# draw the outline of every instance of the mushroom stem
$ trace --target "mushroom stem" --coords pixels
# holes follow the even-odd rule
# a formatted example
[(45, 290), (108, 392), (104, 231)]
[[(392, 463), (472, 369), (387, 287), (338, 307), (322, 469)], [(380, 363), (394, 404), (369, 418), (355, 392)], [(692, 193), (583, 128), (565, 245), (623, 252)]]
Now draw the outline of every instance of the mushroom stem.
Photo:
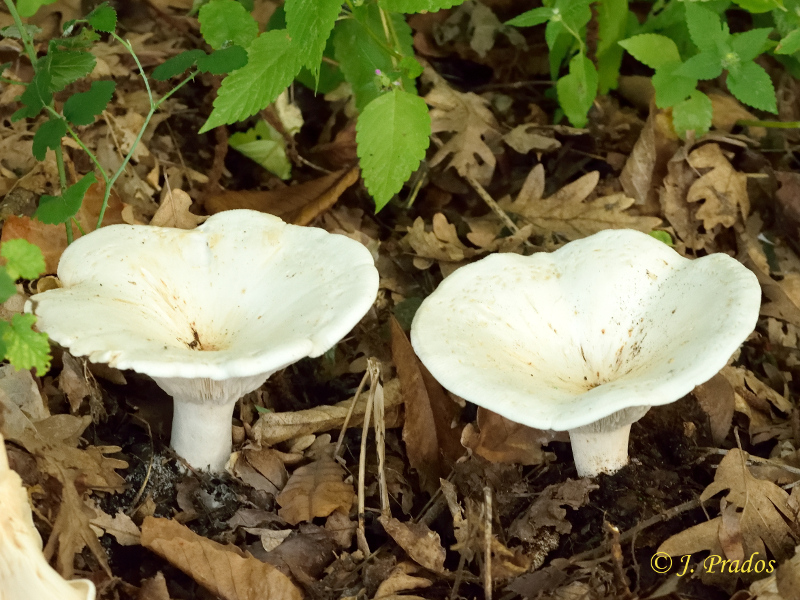
[(171, 447), (195, 469), (208, 469), (212, 472), (223, 472), (231, 454), (232, 446), (232, 418), (237, 398), (223, 403), (209, 402), (198, 402), (174, 397), (174, 403), (171, 442)]
[(607, 431), (587, 431), (582, 428), (575, 430), (570, 430), (570, 438), (578, 476), (583, 477), (593, 477), (601, 473), (613, 473), (619, 470), (628, 463), (628, 443), (631, 426), (630, 423), (621, 427)]

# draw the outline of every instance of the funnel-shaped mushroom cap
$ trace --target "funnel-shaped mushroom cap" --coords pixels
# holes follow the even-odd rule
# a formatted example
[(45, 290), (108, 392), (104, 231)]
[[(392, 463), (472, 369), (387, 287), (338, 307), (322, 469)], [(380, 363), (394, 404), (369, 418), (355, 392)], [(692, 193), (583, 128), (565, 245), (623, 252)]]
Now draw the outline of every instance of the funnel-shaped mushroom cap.
[[(203, 379), (203, 386), (234, 378), (241, 379), (241, 388), (232, 392), (237, 398), (264, 382), (267, 376), (306, 356), (320, 356), (352, 329), (375, 301), (379, 278), (368, 249), (351, 239), (315, 228), (288, 225), (275, 216), (247, 210), (222, 211), (194, 230), (113, 224), (83, 237), (68, 247), (59, 262), (58, 275), (64, 287), (34, 296), (26, 308), (37, 315), (39, 328), (74, 354), (152, 376), (168, 390), (170, 379)], [(201, 396), (209, 390), (197, 389)]]
[(511, 254), (492, 255), (453, 273), (423, 302), (414, 319), (411, 338), (415, 351), (434, 377), (453, 393), (521, 424), (542, 429), (568, 430), (578, 428), (616, 414), (613, 429), (639, 418), (644, 412), (636, 408), (627, 423), (617, 411), (673, 402), (716, 374), (755, 327), (762, 295), (755, 275), (731, 257), (720, 253), (690, 261), (648, 235), (633, 230), (607, 230), (566, 245), (552, 254), (538, 253), (528, 257)]
[(0, 435), (0, 600), (95, 600), (95, 586), (91, 581), (85, 580), (66, 581), (48, 565), (42, 553), (42, 542), (33, 522), (27, 494), (18, 475), (9, 468), (2, 435)]

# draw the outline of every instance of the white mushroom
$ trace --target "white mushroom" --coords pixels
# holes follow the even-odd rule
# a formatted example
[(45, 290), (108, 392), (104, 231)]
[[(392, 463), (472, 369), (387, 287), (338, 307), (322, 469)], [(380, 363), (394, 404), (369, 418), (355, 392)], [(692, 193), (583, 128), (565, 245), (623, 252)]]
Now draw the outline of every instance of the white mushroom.
[(302, 358), (319, 356), (333, 346), (357, 324), (375, 300), (379, 279), (370, 253), (364, 246), (344, 236), (331, 234), (316, 228), (288, 225), (275, 216), (247, 210), (222, 211), (194, 230), (124, 225), (107, 226), (75, 241), (62, 255), (57, 273), (64, 287), (35, 295), (25, 308), (38, 316), (38, 327), (76, 356), (149, 375), (175, 400), (171, 446), (194, 467), (222, 471), (231, 453), (231, 418), (237, 399), (260, 386), (270, 375)]
[(88, 580), (66, 581), (48, 564), (42, 553), (42, 541), (34, 525), (27, 494), (17, 473), (10, 469), (5, 449), (3, 437), (0, 433), (0, 600), (94, 600), (96, 592), (94, 584)]
[(626, 464), (630, 425), (644, 415), (651, 406), (674, 402), (718, 372), (756, 325), (762, 295), (755, 275), (734, 259), (721, 253), (690, 261), (650, 236), (633, 230), (607, 230), (571, 243), (554, 252), (522, 256), (511, 254), (492, 255), (455, 271), (423, 302), (412, 323), (411, 340), (416, 352), (429, 371), (451, 392), (514, 421), (538, 429), (569, 430), (578, 473), (584, 477), (617, 470)]

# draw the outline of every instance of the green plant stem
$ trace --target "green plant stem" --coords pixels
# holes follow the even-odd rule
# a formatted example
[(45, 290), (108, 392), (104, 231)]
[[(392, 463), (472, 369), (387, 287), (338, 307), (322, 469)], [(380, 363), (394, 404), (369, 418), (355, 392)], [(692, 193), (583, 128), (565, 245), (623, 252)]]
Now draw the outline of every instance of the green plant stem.
[(75, 217), (70, 218), (80, 233), (82, 234), (80, 235), (85, 235), (85, 232), (80, 223)]
[(17, 81), (3, 77), (0, 77), (0, 83), (4, 83), (10, 85), (18, 85), (23, 86), (25, 87), (29, 85), (29, 84), (25, 82)]
[(795, 129), (800, 128), (800, 121), (786, 121), (788, 122), (774, 121), (748, 120), (739, 120), (735, 123), (740, 126), (757, 127), (781, 129)]
[(5, 3), (20, 33), (20, 36), (31, 63), (35, 65), (37, 58), (32, 39), (24, 25), (13, 0), (4, 0)]

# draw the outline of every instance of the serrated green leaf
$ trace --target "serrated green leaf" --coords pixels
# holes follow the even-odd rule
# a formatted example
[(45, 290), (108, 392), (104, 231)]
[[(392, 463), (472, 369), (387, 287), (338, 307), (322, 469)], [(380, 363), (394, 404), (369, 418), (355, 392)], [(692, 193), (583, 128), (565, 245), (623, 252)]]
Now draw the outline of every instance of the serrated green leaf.
[(677, 134), (684, 140), (688, 131), (693, 131), (696, 138), (700, 137), (709, 131), (712, 123), (712, 116), (713, 112), (712, 103), (708, 96), (698, 90), (694, 90), (691, 94), (689, 98), (673, 106), (672, 113), (673, 126)]
[(754, 108), (767, 111), (773, 113), (777, 113), (777, 104), (774, 87), (771, 79), (765, 70), (754, 62), (750, 61), (741, 64), (736, 73), (729, 71), (727, 79), (727, 85), (730, 92), (740, 101)]
[(598, 74), (598, 88), (601, 95), (606, 94), (617, 86), (624, 49), (617, 43), (624, 38), (629, 24), (629, 19), (635, 21), (635, 17), (628, 9), (628, 0), (605, 0), (595, 5), (597, 10), (599, 40), (596, 59)]
[(680, 61), (680, 55), (677, 46), (673, 40), (663, 35), (649, 33), (635, 36), (619, 42), (621, 46), (640, 62), (653, 69), (657, 69), (663, 65)]
[(719, 76), (722, 72), (722, 66), (719, 55), (715, 52), (704, 51), (686, 60), (679, 68), (674, 71), (675, 75), (686, 77), (698, 80), (704, 80), (713, 79)]
[(732, 36), (731, 45), (732, 49), (739, 57), (740, 61), (744, 62), (753, 60), (767, 49), (768, 38), (773, 28), (759, 28), (740, 33)]
[(240, 3), (233, 0), (213, 0), (201, 7), (198, 17), (201, 25), (201, 33), (208, 44), (216, 50), (220, 49), (230, 44), (234, 44), (246, 48), (258, 37), (258, 25), (251, 15)]
[(32, 329), (37, 317), (31, 314), (18, 314), (13, 316), (10, 323), (4, 321), (0, 322), (0, 329), (2, 340), (5, 346), (5, 356), (16, 369), (28, 369), (35, 368), (37, 376), (42, 376), (49, 370), (51, 360), (48, 336), (44, 333), (37, 332)]
[[(333, 40), (336, 59), (345, 78), (351, 85), (355, 97), (357, 109), (361, 110), (368, 104), (383, 93), (376, 77), (377, 70), (393, 79), (396, 75), (402, 78), (405, 90), (414, 90), (414, 80), (392, 71), (394, 67), (391, 56), (385, 48), (374, 39), (368, 30), (382, 31), (380, 13), (376, 5), (367, 5), (355, 9), (353, 13), (356, 18), (343, 21), (334, 30)], [(393, 13), (391, 17), (400, 46), (401, 53), (406, 56), (413, 56), (412, 33), (401, 14)]]
[(7, 273), (13, 281), (20, 278), (33, 279), (44, 273), (46, 267), (44, 257), (40, 248), (24, 239), (14, 239), (4, 242), (0, 247), (0, 255), (7, 260), (5, 267)]
[(396, 88), (370, 102), (359, 115), (357, 123), (357, 150), (365, 184), (376, 203), (376, 213), (401, 189), (403, 184), (418, 167), (430, 142), (431, 124), (429, 112), (423, 98)]
[(795, 29), (783, 38), (773, 52), (777, 54), (788, 55), (800, 51), (800, 29)]
[(782, 0), (733, 0), (737, 5), (749, 12), (755, 14), (766, 12), (776, 9), (785, 9)]
[(676, 75), (675, 72), (681, 65), (681, 63), (673, 63), (659, 68), (653, 76), (652, 81), (655, 92), (656, 105), (660, 108), (666, 108), (674, 105), (687, 99), (695, 89), (697, 85), (697, 80), (692, 78)]
[(42, 195), (37, 209), (34, 214), (35, 218), (46, 224), (62, 224), (75, 216), (80, 208), (86, 192), (91, 185), (97, 181), (93, 172), (89, 172), (77, 182), (66, 189), (61, 196)]
[(342, 0), (286, 0), (285, 6), (287, 29), (292, 39), (297, 41), (295, 45), (302, 65), (314, 71), (318, 69), (326, 44), (341, 9)]
[(242, 47), (233, 45), (213, 52), (200, 58), (197, 62), (198, 71), (205, 73), (210, 73), (216, 75), (225, 74), (234, 71), (243, 67), (247, 64), (248, 58), (247, 51)]
[(181, 53), (172, 57), (154, 69), (151, 75), (152, 78), (158, 81), (164, 81), (170, 78), (183, 73), (195, 64), (200, 59), (207, 56), (205, 52), (199, 49), (192, 49)]
[(547, 7), (541, 7), (539, 8), (535, 8), (519, 15), (508, 21), (504, 24), (519, 27), (529, 27), (539, 25), (548, 21), (554, 16), (554, 12), (553, 8)]
[(291, 163), (287, 157), (285, 141), (282, 135), (265, 121), (263, 119), (258, 121), (254, 127), (247, 131), (234, 133), (229, 138), (229, 143), (231, 147), (282, 179), (286, 180), (291, 177)]
[(96, 30), (108, 33), (114, 32), (117, 21), (117, 13), (107, 2), (103, 2), (94, 9), (86, 18), (90, 26)]
[(587, 116), (597, 94), (598, 78), (594, 64), (586, 57), (579, 54), (570, 61), (569, 74), (559, 79), (556, 85), (559, 100), (559, 104), (572, 125), (576, 127), (584, 127), (588, 121)]
[(76, 125), (88, 125), (94, 122), (96, 115), (100, 114), (106, 107), (112, 98), (115, 88), (115, 82), (107, 80), (93, 82), (89, 91), (72, 95), (65, 103), (63, 109), (64, 116), (67, 120)]
[(424, 12), (435, 12), (462, 4), (465, 0), (379, 0), (380, 4), (384, 9), (392, 12), (410, 14)]
[(720, 43), (724, 42), (728, 35), (723, 28), (720, 16), (714, 12), (693, 2), (685, 2), (686, 20), (690, 35), (693, 43), (702, 50), (715, 51)]
[(96, 58), (90, 52), (71, 50), (56, 50), (50, 52), (40, 66), (49, 72), (51, 79), (51, 91), (56, 92), (62, 90), (68, 85), (88, 75), (95, 68)]
[(4, 267), (0, 267), (0, 303), (3, 303), (14, 295), (17, 291), (15, 280), (10, 277)]
[(202, 133), (223, 124), (228, 124), (245, 119), (264, 108), (278, 96), (291, 82), (300, 69), (298, 57), (285, 30), (274, 30), (262, 34), (248, 47), (248, 64), (227, 76), (223, 81), (214, 104), (213, 111), (199, 132)]
[(52, 96), (49, 71), (44, 70), (37, 70), (32, 79), (19, 99), (23, 106), (13, 114), (11, 118), (12, 122), (25, 118), (32, 118), (39, 114), (43, 107), (51, 102)]
[(420, 76), (425, 68), (412, 56), (404, 56), (399, 63), (399, 67), (407, 77), (414, 79)]
[(70, 49), (90, 48), (94, 43), (100, 39), (100, 34), (90, 28), (82, 28), (77, 35), (70, 37), (63, 37), (51, 39), (48, 47), (57, 49), (61, 48)]
[(52, 4), (57, 0), (17, 0), (16, 5), (17, 5), (17, 9), (21, 17), (25, 18), (33, 16), (41, 6)]
[(32, 146), (32, 153), (37, 160), (41, 161), (45, 160), (47, 148), (57, 151), (60, 147), (61, 139), (66, 135), (67, 129), (66, 123), (63, 119), (51, 117), (48, 121), (42, 124), (35, 133)]

